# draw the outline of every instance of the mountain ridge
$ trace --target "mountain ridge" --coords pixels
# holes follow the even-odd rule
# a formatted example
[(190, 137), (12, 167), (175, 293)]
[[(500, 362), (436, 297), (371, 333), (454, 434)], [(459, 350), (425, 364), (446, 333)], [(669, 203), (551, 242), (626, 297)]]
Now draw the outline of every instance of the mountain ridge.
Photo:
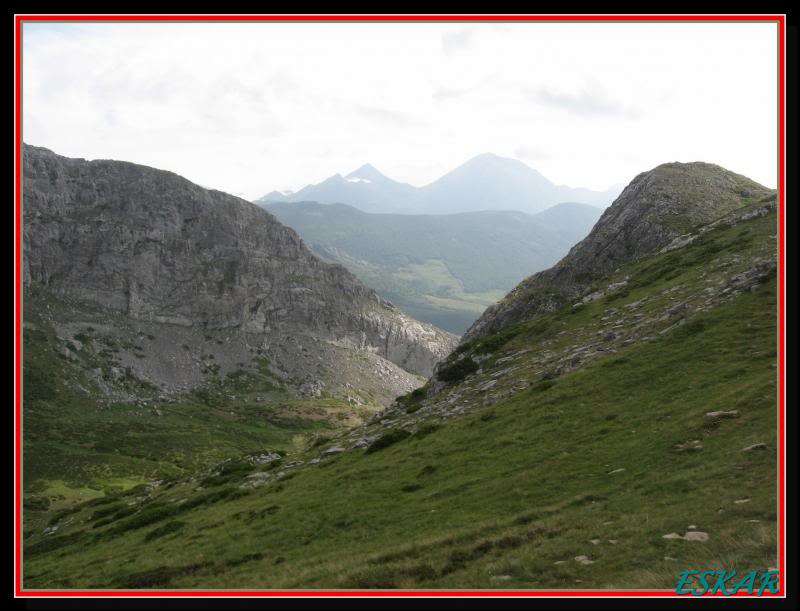
[(465, 342), (497, 331), (502, 328), (556, 309), (568, 301), (586, 292), (593, 281), (618, 266), (662, 248), (685, 233), (716, 220), (757, 200), (773, 198), (775, 191), (716, 165), (703, 162), (682, 163), (670, 162), (637, 175), (603, 214), (587, 237), (573, 247), (567, 255), (553, 267), (527, 278), (500, 302), (490, 307), (464, 335)]
[[(609, 204), (619, 192), (615, 187), (600, 191), (553, 184), (539, 172), (516, 159), (503, 157), (490, 153), (483, 153), (472, 158), (440, 177), (421, 187), (417, 187), (388, 178), (370, 164), (366, 164), (345, 177), (337, 174), (319, 183), (308, 185), (293, 193), (285, 194), (273, 191), (255, 200), (255, 203), (315, 201), (326, 204), (345, 203), (367, 212), (411, 214), (446, 214), (487, 210), (518, 210), (534, 214), (559, 203), (574, 202), (603, 207)], [(349, 183), (347, 178), (366, 178), (369, 182), (354, 181)]]

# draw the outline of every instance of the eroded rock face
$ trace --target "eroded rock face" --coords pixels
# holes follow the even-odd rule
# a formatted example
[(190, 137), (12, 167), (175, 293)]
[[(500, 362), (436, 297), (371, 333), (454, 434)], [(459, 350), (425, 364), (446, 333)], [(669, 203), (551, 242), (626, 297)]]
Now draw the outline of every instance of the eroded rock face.
[(495, 333), (502, 328), (551, 312), (584, 295), (594, 282), (620, 266), (666, 247), (691, 230), (714, 221), (732, 212), (774, 195), (775, 191), (713, 164), (696, 162), (663, 164), (650, 171), (638, 174), (605, 212), (587, 237), (579, 243), (557, 264), (524, 280), (500, 302), (488, 308), (463, 337), (464, 342)]
[(249, 202), (221, 192), (204, 189), (174, 174), (126, 162), (64, 158), (46, 149), (25, 145), (23, 153), (23, 275), (25, 285), (37, 284), (58, 295), (92, 302), (147, 322), (269, 336), (293, 334), (306, 335), (344, 347), (370, 351), (415, 374), (429, 376), (438, 360), (447, 355), (457, 342), (456, 336), (408, 318), (340, 266), (327, 264), (313, 256), (294, 231), (280, 224), (273, 216)]

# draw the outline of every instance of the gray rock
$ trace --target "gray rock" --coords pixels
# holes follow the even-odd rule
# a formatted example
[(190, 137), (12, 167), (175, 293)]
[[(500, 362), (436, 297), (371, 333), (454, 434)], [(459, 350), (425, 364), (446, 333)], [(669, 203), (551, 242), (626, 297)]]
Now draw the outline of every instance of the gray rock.
[(707, 533), (700, 531), (688, 531), (683, 535), (673, 532), (663, 536), (664, 539), (672, 540), (676, 540), (678, 539), (693, 542), (705, 542), (709, 540), (709, 536)]
[(706, 416), (712, 418), (736, 418), (740, 415), (738, 410), (732, 410), (728, 411), (714, 411), (706, 413)]
[(270, 463), (281, 459), (281, 455), (275, 452), (267, 452), (267, 453), (258, 455), (250, 458), (250, 463), (257, 465), (262, 465)]
[(700, 531), (687, 531), (683, 537), (683, 539), (687, 541), (698, 542), (705, 542), (709, 540), (709, 536), (707, 533)]

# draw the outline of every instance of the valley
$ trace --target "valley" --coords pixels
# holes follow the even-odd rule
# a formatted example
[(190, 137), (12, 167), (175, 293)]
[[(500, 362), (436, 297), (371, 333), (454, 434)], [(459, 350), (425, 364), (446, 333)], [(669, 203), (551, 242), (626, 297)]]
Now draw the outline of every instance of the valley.
[(311, 249), (324, 260), (339, 263), (410, 316), (458, 335), (463, 334), (488, 306), (499, 300), (512, 288), (531, 273), (550, 267), (568, 252), (569, 248), (586, 236), (603, 211), (598, 208), (582, 204), (560, 204), (534, 215), (510, 211), (488, 211), (443, 215), (369, 214), (343, 204), (328, 205), (309, 202), (267, 204), (263, 206), (283, 223), (297, 231)]

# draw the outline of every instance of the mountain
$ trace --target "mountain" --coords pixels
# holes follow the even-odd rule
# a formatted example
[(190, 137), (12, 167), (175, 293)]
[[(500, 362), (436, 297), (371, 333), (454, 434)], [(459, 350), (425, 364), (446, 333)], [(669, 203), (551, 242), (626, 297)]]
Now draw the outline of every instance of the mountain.
[(268, 341), (271, 333), (303, 333), (324, 341), (369, 349), (413, 373), (425, 375), (450, 346), (451, 336), (405, 317), (340, 266), (323, 263), (306, 249), (296, 233), (250, 203), (217, 191), (207, 191), (171, 173), (120, 162), (69, 160), (44, 149), (24, 148), (26, 199), (24, 277), (26, 285), (37, 284), (57, 295), (83, 299), (139, 320), (186, 329), (202, 327), (238, 334), (253, 334)]
[(475, 157), (422, 189), (421, 206), (426, 210), (444, 213), (485, 210), (517, 210), (534, 214), (561, 202), (575, 202), (604, 207), (614, 199), (616, 192), (598, 192), (555, 185), (535, 170), (520, 161), (487, 153)]
[(755, 201), (774, 196), (774, 191), (715, 165), (700, 162), (688, 164), (668, 163), (638, 175), (605, 212), (585, 240), (573, 247), (567, 256), (552, 268), (526, 279), (498, 304), (488, 309), (466, 334), (465, 339), (473, 339), (543, 313), (550, 312), (585, 294), (594, 281), (617, 267), (667, 246), (693, 227), (711, 222), (732, 211), (743, 208)]
[[(360, 282), (342, 266), (325, 263), (311, 253), (296, 233), (253, 204), (218, 191), (207, 191), (174, 174), (125, 162), (64, 158), (46, 149), (25, 145), (23, 152), (23, 247), (26, 433), (32, 435), (26, 467), (49, 471), (72, 462), (73, 476), (97, 461), (97, 430), (115, 431), (129, 444), (126, 418), (148, 431), (148, 440), (172, 434), (172, 448), (152, 452), (144, 464), (138, 442), (129, 448), (128, 463), (155, 474), (170, 452), (187, 455), (175, 440), (182, 437), (159, 418), (168, 410), (194, 415), (175, 422), (182, 430), (201, 419), (187, 443), (203, 442), (218, 425), (210, 415), (224, 409), (230, 443), (240, 451), (242, 442), (251, 447), (272, 438), (301, 433), (300, 428), (318, 429), (331, 413), (339, 425), (375, 411), (399, 394), (420, 385), (457, 342), (454, 335), (409, 318)], [(81, 431), (57, 448), (34, 450), (49, 430), (59, 438), (79, 423)], [(204, 451), (213, 455), (223, 445), (212, 441)], [(121, 456), (112, 454), (111, 463), (120, 464)]]
[(536, 215), (507, 211), (488, 211), (443, 215), (368, 214), (348, 205), (299, 202), (264, 205), (280, 221), (296, 230), (311, 249), (324, 259), (342, 264), (367, 284), (411, 316), (457, 334), (463, 333), (485, 309), (530, 273), (549, 267), (564, 255), (572, 245), (584, 237), (601, 214), (601, 209), (581, 204), (560, 204)]
[(272, 202), (320, 201), (326, 203), (334, 203), (345, 202), (367, 212), (402, 212), (417, 198), (417, 189), (408, 184), (395, 181), (385, 176), (368, 163), (344, 177), (337, 174), (316, 185), (309, 185), (294, 193), (286, 194), (274, 191), (257, 200), (257, 204)]
[[(775, 193), (714, 166), (669, 164), (639, 176), (606, 213), (594, 232), (574, 248), (564, 272), (539, 275), (552, 280), (511, 293), (507, 301), (527, 303), (480, 327), (437, 367), (435, 378), (359, 426), (276, 456), (248, 454), (206, 468), (47, 510), (44, 492), (30, 493), (23, 583), (29, 588), (457, 589), (616, 590), (621, 588), (673, 591), (685, 566), (744, 573), (779, 568), (777, 489), (777, 205)], [(552, 292), (552, 308), (537, 307)]]
[(428, 185), (418, 188), (388, 179), (369, 164), (345, 177), (336, 175), (316, 185), (309, 185), (295, 193), (285, 194), (274, 191), (258, 199), (256, 203), (313, 201), (326, 204), (345, 203), (367, 212), (415, 214), (446, 214), (487, 210), (506, 211), (512, 210), (537, 213), (559, 203), (574, 202), (601, 207), (607, 206), (620, 191), (614, 188), (601, 192), (555, 185), (535, 170), (517, 160), (488, 153), (477, 156)]

